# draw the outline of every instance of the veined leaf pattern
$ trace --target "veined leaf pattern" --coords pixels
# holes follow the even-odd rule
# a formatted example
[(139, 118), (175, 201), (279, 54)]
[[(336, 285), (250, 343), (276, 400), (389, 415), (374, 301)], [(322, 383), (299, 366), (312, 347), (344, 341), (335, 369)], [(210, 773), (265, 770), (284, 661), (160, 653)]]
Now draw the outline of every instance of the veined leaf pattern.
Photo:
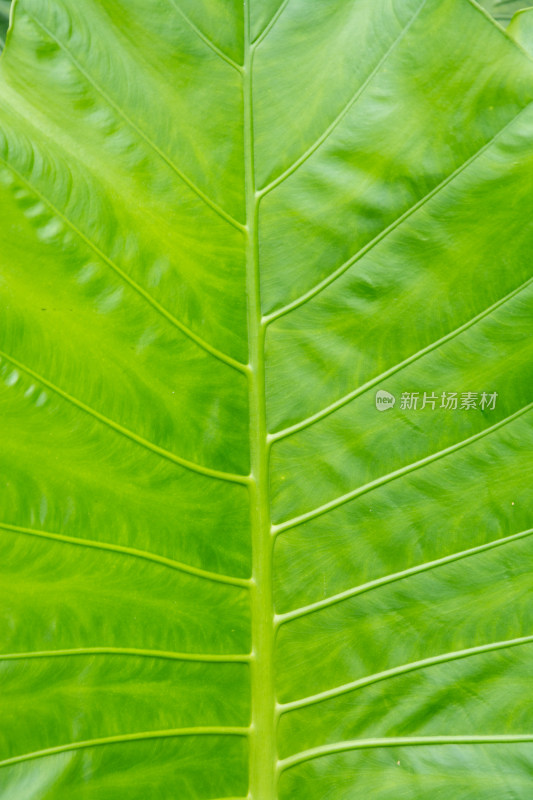
[[(531, 302), (533, 67), (526, 54), (471, 0), (53, 0), (17, 0), (0, 71), (1, 288), (3, 316), (0, 339), (1, 467), (1, 795), (12, 800), (177, 800), (316, 800), (460, 798), (530, 800), (533, 720), (528, 688), (533, 656), (531, 550)], [(375, 393), (395, 398), (395, 405), (381, 414)]]

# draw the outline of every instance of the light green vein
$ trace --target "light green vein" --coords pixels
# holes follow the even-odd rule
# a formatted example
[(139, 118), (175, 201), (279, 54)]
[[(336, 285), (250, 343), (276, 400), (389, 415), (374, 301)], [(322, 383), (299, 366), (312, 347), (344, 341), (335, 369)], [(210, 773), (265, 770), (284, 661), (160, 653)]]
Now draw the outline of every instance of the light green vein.
[(112, 420), (106, 417), (96, 410), (69, 394), (53, 383), (35, 372), (31, 369), (3, 351), (0, 351), (0, 359), (3, 358), (67, 401), (123, 436), (154, 453), (193, 472), (219, 480), (245, 485), (249, 483), (249, 476), (228, 473), (207, 467), (185, 459), (147, 440)]
[(196, 26), (194, 22), (184, 13), (175, 0), (168, 0), (177, 13), (198, 37), (200, 40), (220, 58), (241, 74), (242, 72), (242, 65), (240, 65), (236, 62), (222, 50)]
[(267, 326), (279, 318), (304, 305), (333, 283), (373, 249), (378, 244), (401, 225), (453, 181), (478, 159), (526, 112), (530, 109), (532, 102), (523, 107), (508, 123), (489, 139), (484, 145), (428, 193), (409, 208), (343, 264), (316, 285), (296, 299), (285, 306), (267, 315), (263, 319)]
[(453, 651), (413, 662), (382, 671), (322, 692), (293, 701), (279, 704), (277, 713), (280, 715), (326, 701), (365, 687), (371, 685), (413, 672), (434, 666), (483, 654), (529, 644), (533, 644), (533, 635), (490, 643), (457, 651)]
[(407, 23), (392, 42), (374, 68), (336, 117), (317, 140), (288, 168), (275, 179), (258, 192), (260, 200), (283, 182), (311, 157), (329, 137), (364, 93), (375, 77), (407, 33), (428, 1), (424, 0)]
[(352, 598), (366, 593), (374, 589), (450, 564), (528, 537), (533, 535), (533, 528), (478, 546), (459, 552), (397, 572), (369, 582), (292, 611), (276, 616), (276, 624), (280, 626), (291, 621), (322, 610)]
[(18, 170), (9, 162), (0, 156), (0, 161), (61, 220), (109, 267), (125, 282), (169, 322), (188, 338), (205, 351), (227, 365), (243, 373), (247, 373), (247, 366), (238, 361), (214, 347), (195, 333), (188, 327), (176, 318), (151, 295), (137, 283), (111, 259), (63, 213)]
[(39, 20), (26, 10), (25, 12), (30, 19), (59, 46), (84, 77), (102, 97), (137, 134), (170, 168), (209, 208), (233, 227), (241, 232), (245, 232), (245, 226), (233, 217), (201, 190), (191, 179), (186, 176), (158, 146), (126, 113), (105, 91), (86, 70), (70, 50)]
[(137, 657), (188, 662), (211, 663), (247, 663), (251, 660), (249, 655), (229, 654), (203, 654), (183, 653), (133, 648), (107, 647), (89, 647), (85, 648), (78, 648), (55, 650), (0, 654), (0, 661), (11, 661), (65, 657), (88, 656), (118, 656)]
[(8, 524), (1, 522), (0, 529), (12, 532), (60, 542), (76, 546), (86, 547), (133, 557), (157, 564), (202, 579), (222, 584), (244, 588), (249, 588), (251, 581), (247, 579), (223, 575), (199, 568), (148, 552), (125, 546), (81, 538)]
[(356, 498), (377, 488), (460, 450), (509, 424), (533, 409), (532, 402), (509, 416), (473, 435), (444, 449), (392, 472), (354, 490), (336, 498), (312, 510), (280, 524), (273, 525), (271, 529), (275, 535), (316, 518), (347, 503)]
[(197, 728), (186, 728), (134, 733), (70, 743), (16, 756), (0, 761), (0, 767), (5, 767), (32, 760), (51, 756), (62, 753), (95, 747), (139, 741), (156, 739), (173, 738), (185, 736), (248, 736), (248, 728), (230, 727), (199, 727)]
[(245, 192), (247, 228), (246, 276), (249, 353), (250, 461), (251, 465), (250, 504), (253, 585), (251, 589), (252, 647), (254, 658), (251, 669), (252, 725), (249, 752), (249, 796), (255, 800), (269, 799), (275, 797), (276, 730), (274, 660), (273, 538), (270, 534), (269, 459), (267, 440), (267, 407), (265, 369), (265, 327), (262, 323), (259, 236), (259, 205), (256, 190), (254, 154), (254, 105), (253, 101), (254, 51), (251, 44), (251, 0), (244, 0), (244, 68), (243, 97)]
[(283, 0), (283, 1), (269, 22), (265, 27), (262, 32), (258, 35), (251, 45), (251, 47), (255, 48), (266, 38), (281, 16), (291, 0)]
[(311, 760), (334, 754), (364, 749), (389, 747), (424, 746), (457, 745), (498, 744), (513, 743), (533, 743), (533, 734), (504, 734), (489, 736), (456, 736), (420, 737), (394, 737), (379, 739), (366, 739), (347, 741), (313, 748), (299, 753), (278, 762), (278, 769), (279, 773)]
[(478, 322), (489, 316), (496, 310), (518, 295), (533, 283), (533, 278), (530, 278), (505, 296), (457, 328), (380, 374), (338, 400), (312, 415), (289, 427), (269, 435), (269, 442), (273, 443), (307, 428), (320, 421), (348, 404), (353, 400), (362, 395), (384, 380), (392, 376), (400, 371), (472, 327)]

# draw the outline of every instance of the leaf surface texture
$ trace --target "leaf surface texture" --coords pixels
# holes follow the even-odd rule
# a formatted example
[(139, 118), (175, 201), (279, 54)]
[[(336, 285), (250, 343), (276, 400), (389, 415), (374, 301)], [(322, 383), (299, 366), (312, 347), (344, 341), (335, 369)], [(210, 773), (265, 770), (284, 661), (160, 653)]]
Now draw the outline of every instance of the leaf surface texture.
[[(531, 800), (533, 718), (529, 688), (533, 659), (531, 465), (533, 162), (533, 66), (527, 55), (470, 0), (245, 0), (18, 0), (0, 69), (1, 332), (0, 401), (2, 428), (0, 500), (1, 644), (0, 794), (10, 800), (245, 800), (349, 800), (367, 795), (375, 800)], [(441, 395), (478, 393), (476, 408), (443, 409)], [(376, 409), (376, 391), (393, 393), (397, 405), (383, 414)], [(404, 392), (420, 394), (417, 410), (400, 407)], [(492, 407), (478, 404), (483, 391), (498, 398)], [(424, 393), (437, 396), (436, 407), (421, 408)]]

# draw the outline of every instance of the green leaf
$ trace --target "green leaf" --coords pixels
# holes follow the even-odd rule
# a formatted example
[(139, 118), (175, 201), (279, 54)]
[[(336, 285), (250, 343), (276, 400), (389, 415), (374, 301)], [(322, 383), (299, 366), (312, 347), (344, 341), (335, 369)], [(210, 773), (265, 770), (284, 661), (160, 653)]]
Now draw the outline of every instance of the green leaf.
[(523, 49), (531, 55), (533, 55), (533, 8), (527, 8), (515, 14), (507, 30), (510, 35), (521, 45)]
[(11, 4), (10, 0), (0, 0), (0, 50), (4, 47), (7, 31), (9, 24), (9, 20), (10, 8)]
[(529, 5), (529, 0), (479, 0), (479, 4), (483, 7), (500, 23), (504, 26), (508, 24), (515, 13)]
[[(533, 65), (523, 51), (470, 0), (289, 0), (18, 0), (0, 77), (1, 326), (0, 331), (0, 484), (1, 730), (0, 795), (7, 800), (275, 800), (451, 800), (531, 800), (533, 721), (530, 681), (533, 658), (531, 463), (533, 168)], [(377, 391), (397, 399), (384, 412)]]

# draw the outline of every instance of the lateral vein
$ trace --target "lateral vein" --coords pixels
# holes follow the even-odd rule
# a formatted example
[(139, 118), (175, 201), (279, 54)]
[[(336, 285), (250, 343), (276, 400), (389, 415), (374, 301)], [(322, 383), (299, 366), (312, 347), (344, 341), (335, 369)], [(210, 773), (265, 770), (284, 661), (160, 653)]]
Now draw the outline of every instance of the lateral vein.
[(329, 137), (338, 126), (353, 106), (363, 94), (381, 68), (386, 62), (397, 46), (406, 34), (428, 1), (424, 0), (419, 7), (392, 42), (374, 68), (336, 117), (319, 138), (288, 168), (270, 183), (258, 192), (261, 199), (283, 182), (313, 155)]
[(240, 74), (242, 73), (242, 66), (237, 63), (220, 48), (205, 34), (198, 27), (183, 11), (175, 0), (168, 0), (178, 14), (197, 36), (200, 40), (220, 58), (233, 68)]
[(436, 461), (469, 445), (474, 442), (479, 440), (521, 417), (533, 408), (532, 402), (507, 417), (477, 433), (444, 449), (392, 472), (354, 490), (338, 497), (312, 510), (287, 521), (272, 526), (272, 533), (277, 534), (302, 524), (326, 513), (346, 503), (383, 485)]
[(189, 662), (210, 663), (249, 663), (250, 655), (227, 654), (209, 654), (183, 653), (133, 648), (109, 647), (87, 647), (45, 651), (35, 651), (15, 653), (0, 653), (0, 661), (10, 661), (67, 657), (100, 655), (105, 656), (113, 655), (138, 657)]
[(51, 540), (73, 545), (122, 554), (144, 560), (212, 582), (244, 588), (250, 588), (250, 580), (216, 573), (196, 567), (145, 551), (140, 550), (126, 546), (69, 536), (67, 535), (27, 528), (6, 523), (0, 521), (0, 528), (8, 531)]
[(305, 304), (333, 283), (373, 249), (378, 244), (433, 198), (487, 151), (518, 119), (523, 114), (531, 107), (532, 103), (528, 103), (502, 128), (495, 134), (477, 151), (459, 166), (423, 197), (409, 208), (356, 253), (324, 279), (299, 297), (285, 306), (264, 316), (264, 323), (268, 325)]
[(489, 316), (496, 310), (518, 295), (533, 283), (532, 277), (484, 310), (458, 327), (387, 370), (384, 371), (356, 389), (312, 415), (291, 426), (270, 435), (269, 439), (273, 443), (307, 428), (320, 421), (345, 406), (358, 397), (364, 394), (382, 381), (390, 377), (446, 343), (472, 327), (478, 322)]
[(26, 13), (42, 31), (46, 33), (64, 52), (84, 77), (104, 99), (147, 144), (196, 195), (213, 211), (241, 233), (246, 231), (246, 227), (232, 216), (206, 194), (184, 173), (171, 160), (158, 146), (126, 113), (106, 92), (87, 71), (68, 48), (38, 19), (26, 10)]
[(528, 537), (533, 534), (533, 528), (462, 551), (391, 574), (385, 576), (339, 593), (330, 597), (277, 616), (277, 622), (278, 626), (330, 607), (383, 586), (450, 564)]
[(219, 480), (245, 485), (249, 483), (249, 476), (228, 473), (210, 468), (185, 459), (147, 440), (112, 420), (68, 393), (3, 351), (0, 351), (0, 358), (3, 358), (38, 381), (64, 399), (118, 433), (154, 453), (193, 472)]
[(279, 7), (261, 33), (257, 36), (255, 40), (251, 43), (253, 48), (257, 47), (267, 36), (275, 25), (288, 5), (291, 0), (283, 0)]
[(141, 296), (159, 313), (186, 336), (201, 348), (222, 362), (244, 374), (248, 371), (246, 366), (214, 347), (195, 333), (187, 326), (176, 318), (151, 295), (137, 283), (111, 259), (63, 213), (18, 170), (9, 162), (0, 156), (0, 161), (9, 169), (58, 217), (108, 266), (126, 283)]
[(355, 750), (388, 747), (423, 746), (456, 745), (494, 744), (515, 743), (533, 743), (533, 734), (500, 734), (502, 735), (440, 736), (412, 737), (396, 737), (354, 740), (316, 747), (296, 754), (278, 762), (278, 771), (282, 772), (305, 762), (321, 757)]
[(523, 645), (533, 644), (533, 635), (494, 642), (457, 651), (453, 651), (402, 665), (370, 675), (330, 689), (297, 700), (279, 704), (278, 710), (280, 715), (332, 699), (355, 690), (413, 672), (437, 665), (475, 656)]
[(183, 728), (125, 734), (70, 743), (19, 755), (0, 761), (0, 767), (5, 767), (27, 761), (67, 752), (95, 747), (145, 740), (171, 738), (186, 736), (218, 736), (222, 735), (237, 736), (248, 736), (248, 728), (232, 727), (216, 727)]

